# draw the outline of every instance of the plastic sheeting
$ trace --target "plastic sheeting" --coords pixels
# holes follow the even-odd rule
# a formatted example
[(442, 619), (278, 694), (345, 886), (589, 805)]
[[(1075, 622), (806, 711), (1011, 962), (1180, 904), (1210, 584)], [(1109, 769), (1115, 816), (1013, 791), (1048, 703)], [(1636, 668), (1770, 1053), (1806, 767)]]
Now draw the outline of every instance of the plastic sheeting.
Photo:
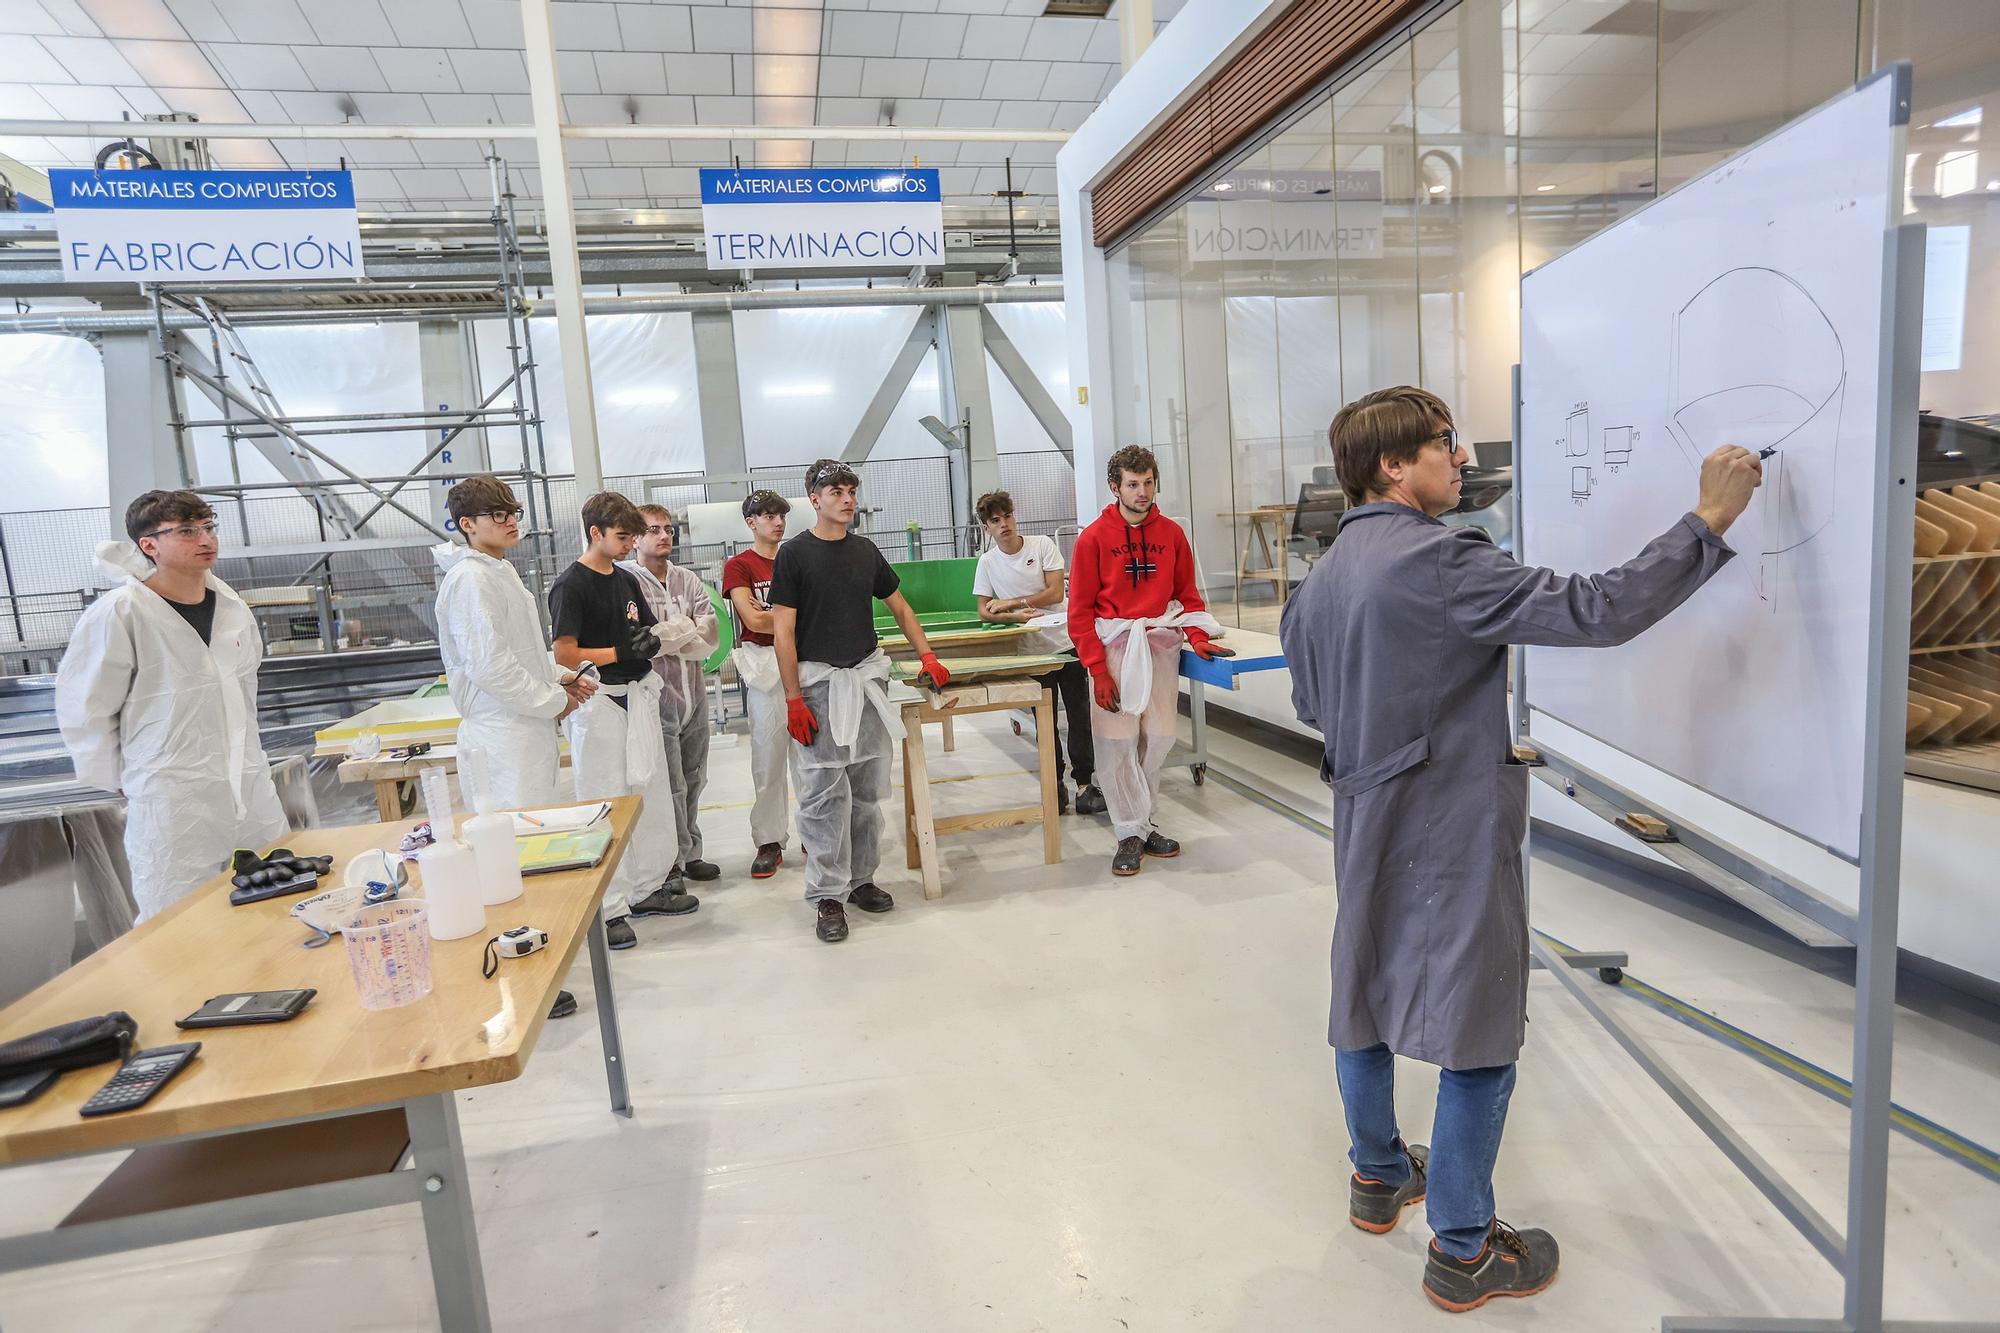
[[(917, 309), (897, 307), (838, 308), (740, 311), (735, 316), (737, 362), (749, 466), (796, 466), (800, 471), (817, 457), (839, 457), (919, 316)], [(944, 451), (917, 422), (924, 415), (942, 415), (935, 353), (927, 354), (881, 435), (872, 458), (938, 457)]]
[[(703, 454), (691, 316), (680, 312), (590, 316), (587, 325), (602, 474), (608, 477), (702, 470)], [(549, 472), (557, 474), (573, 471), (568, 405), (564, 391), (563, 359), (554, 318), (544, 317), (529, 321)], [(474, 331), (482, 383), (489, 392), (512, 372), (505, 320), (480, 320)], [(521, 463), (518, 430), (492, 431), (489, 450), (495, 467), (518, 467)]]
[(8, 470), (8, 483), (0, 509), (9, 512), (104, 506), (107, 492), (106, 435), (103, 367), (99, 352), (83, 338), (64, 335), (18, 334), (0, 337), (0, 448)]

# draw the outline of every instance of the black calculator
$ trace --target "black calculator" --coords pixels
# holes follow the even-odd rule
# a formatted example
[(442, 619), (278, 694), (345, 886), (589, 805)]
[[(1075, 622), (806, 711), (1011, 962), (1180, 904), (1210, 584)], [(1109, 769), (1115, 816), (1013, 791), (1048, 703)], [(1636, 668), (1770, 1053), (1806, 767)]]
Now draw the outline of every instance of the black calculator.
[(145, 1103), (192, 1059), (201, 1048), (202, 1042), (192, 1042), (135, 1051), (110, 1081), (90, 1098), (80, 1109), (81, 1116), (96, 1116), (133, 1109)]

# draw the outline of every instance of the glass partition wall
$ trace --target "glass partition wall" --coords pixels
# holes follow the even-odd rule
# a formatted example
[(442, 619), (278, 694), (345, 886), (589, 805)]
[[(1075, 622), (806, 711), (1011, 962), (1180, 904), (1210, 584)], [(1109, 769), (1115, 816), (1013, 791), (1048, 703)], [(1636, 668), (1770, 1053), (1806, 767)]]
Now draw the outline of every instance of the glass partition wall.
[[(1112, 253), (1120, 443), (1146, 443), (1162, 456), (1164, 506), (1189, 526), (1206, 592), (1218, 617), (1244, 629), (1273, 631), (1285, 597), (1322, 551), (1325, 521), (1314, 487), (1333, 484), (1325, 431), (1340, 404), (1379, 387), (1418, 383), (1447, 400), (1479, 466), (1508, 463), (1510, 369), (1518, 356), (1519, 276), (1852, 84), (1858, 73), (1899, 58), (1916, 64), (1905, 215), (1929, 224), (1923, 389), (1925, 465), (1913, 667), (1912, 766), (1919, 771), (2000, 788), (2000, 543), (1983, 541), (2000, 523), (2000, 294), (2000, 152), (1985, 149), (1986, 104), (2000, 100), (2000, 28), (1989, 0), (1630, 0), (1620, 3), (1465, 0), (1426, 11), (1363, 66), (1344, 73)], [(1478, 521), (1508, 539), (1498, 511)]]

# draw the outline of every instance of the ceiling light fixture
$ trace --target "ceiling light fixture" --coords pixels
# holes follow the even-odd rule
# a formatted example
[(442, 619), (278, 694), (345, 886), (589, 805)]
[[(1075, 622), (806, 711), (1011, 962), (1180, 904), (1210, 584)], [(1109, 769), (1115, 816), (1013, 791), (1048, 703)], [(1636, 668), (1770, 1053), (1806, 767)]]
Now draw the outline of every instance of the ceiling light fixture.
[(1549, 192), (1555, 190), (1555, 185), (1551, 183), (1544, 183), (1536, 187), (1538, 192)]

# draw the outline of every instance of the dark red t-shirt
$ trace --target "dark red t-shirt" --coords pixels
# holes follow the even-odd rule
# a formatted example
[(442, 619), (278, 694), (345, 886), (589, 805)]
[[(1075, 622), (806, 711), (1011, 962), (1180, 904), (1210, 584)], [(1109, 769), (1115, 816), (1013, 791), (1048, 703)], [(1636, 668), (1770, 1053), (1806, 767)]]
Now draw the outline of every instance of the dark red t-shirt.
[[(733, 556), (725, 565), (721, 587), (722, 595), (728, 600), (732, 589), (741, 587), (751, 590), (753, 598), (760, 607), (768, 607), (775, 562), (750, 549)], [(749, 630), (738, 617), (739, 636), (742, 642), (770, 646), (774, 644), (773, 636)]]

